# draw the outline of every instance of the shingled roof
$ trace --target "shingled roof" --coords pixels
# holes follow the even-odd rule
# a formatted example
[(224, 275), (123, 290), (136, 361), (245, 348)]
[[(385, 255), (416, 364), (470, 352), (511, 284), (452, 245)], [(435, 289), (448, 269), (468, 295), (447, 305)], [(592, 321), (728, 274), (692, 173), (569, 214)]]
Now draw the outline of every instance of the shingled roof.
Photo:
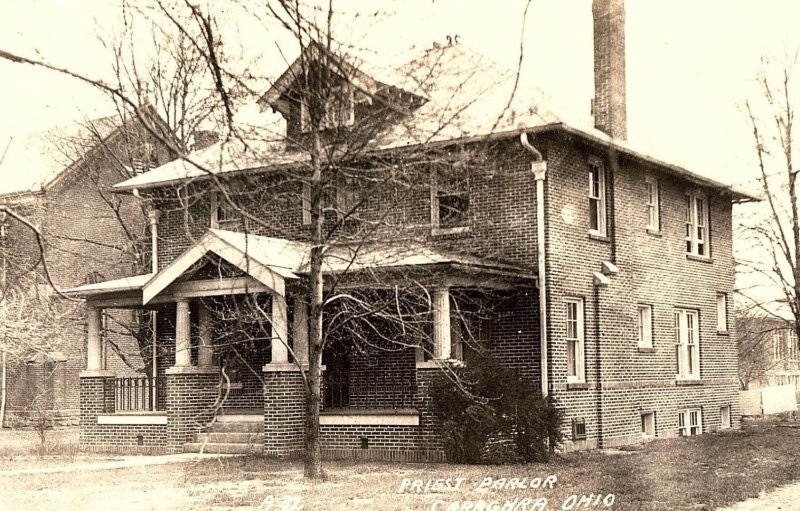
[[(758, 200), (758, 196), (744, 189), (735, 188), (683, 167), (623, 140), (614, 139), (594, 127), (591, 118), (569, 119), (548, 109), (554, 103), (545, 93), (535, 87), (518, 82), (518, 74), (461, 44), (441, 45), (437, 44), (391, 73), (392, 85), (418, 97), (425, 98), (425, 102), (400, 121), (389, 125), (376, 135), (369, 147), (370, 151), (380, 152), (432, 144), (437, 145), (517, 136), (522, 132), (564, 131), (598, 145), (661, 167), (667, 172), (686, 178), (699, 184), (728, 192), (736, 200)], [(241, 171), (264, 171), (308, 161), (308, 155), (288, 147), (274, 128), (270, 140), (230, 141), (216, 144), (183, 160), (177, 160), (114, 186), (117, 191), (162, 187), (190, 179), (202, 178), (211, 173), (218, 174)], [(259, 102), (277, 101), (278, 95), (272, 88)], [(366, 65), (364, 71), (376, 68)]]

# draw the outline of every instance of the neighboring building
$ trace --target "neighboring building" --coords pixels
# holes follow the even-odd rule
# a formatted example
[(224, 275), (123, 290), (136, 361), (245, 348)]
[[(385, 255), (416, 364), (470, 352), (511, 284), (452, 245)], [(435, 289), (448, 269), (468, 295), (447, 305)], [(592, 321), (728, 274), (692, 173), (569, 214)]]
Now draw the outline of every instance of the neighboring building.
[(796, 331), (790, 321), (770, 316), (751, 316), (737, 318), (737, 329), (740, 333), (740, 378), (748, 390), (790, 384), (800, 393), (800, 353)]
[[(149, 241), (146, 229), (147, 221), (137, 198), (112, 195), (108, 190), (115, 182), (168, 161), (165, 151), (159, 152), (137, 119), (123, 121), (118, 117), (109, 117), (27, 135), (15, 136), (0, 152), (0, 203), (25, 218), (41, 231), (47, 271), (56, 287), (60, 289), (128, 274), (148, 264), (134, 244), (135, 239)], [(0, 221), (0, 280), (4, 297), (0, 305), (8, 336), (0, 341), (6, 366), (0, 368), (6, 383), (5, 426), (38, 419), (53, 420), (60, 424), (77, 424), (79, 415), (79, 373), (86, 368), (86, 319), (83, 305), (62, 299), (52, 288), (46, 276), (40, 248), (33, 231), (10, 215), (3, 215)], [(143, 363), (136, 340), (125, 330), (133, 325), (131, 312), (103, 317), (105, 350), (102, 355), (105, 365), (120, 375), (141, 372)], [(142, 109), (142, 115), (154, 118), (149, 109)], [(15, 317), (20, 320), (16, 326), (9, 319)]]
[[(452, 361), (470, 363), (470, 348), (462, 333), (470, 330), (480, 347), (519, 372), (521, 382), (553, 396), (565, 413), (566, 449), (612, 447), (651, 438), (695, 434), (739, 426), (736, 331), (728, 312), (734, 287), (731, 204), (756, 197), (640, 151), (625, 142), (624, 13), (620, 0), (595, 1), (595, 127), (567, 123), (547, 110), (547, 99), (522, 84), (512, 103), (516, 77), (460, 45), (435, 46), (395, 72), (351, 65), (313, 44), (304, 56), (341, 81), (327, 100), (324, 139), (330, 142), (363, 126), (378, 126), (350, 168), (354, 175), (337, 175), (330, 203), (341, 211), (360, 201), (359, 215), (329, 252), (328, 279), (351, 270), (356, 288), (360, 275), (378, 279), (385, 286), (425, 287), (431, 295), (431, 347), (418, 349), (412, 336), (403, 350), (350, 350), (326, 354), (326, 409), (321, 421), (324, 455), (414, 460), (441, 459), (442, 450), (431, 408), (430, 382)], [(114, 186), (117, 191), (151, 198), (158, 212), (156, 272), (73, 289), (90, 306), (88, 369), (82, 378), (81, 445), (83, 449), (155, 452), (202, 448), (233, 451), (234, 439), (212, 426), (212, 436), (202, 432), (213, 416), (254, 433), (259, 452), (280, 458), (302, 450), (304, 408), (301, 369), (308, 325), (302, 291), (310, 250), (306, 191), (295, 176), (305, 168), (308, 108), (300, 99), (297, 61), (260, 100), (261, 107), (277, 109), (286, 119), (286, 143), (251, 144), (246, 155), (231, 154), (231, 144), (212, 146), (192, 156), (201, 166), (176, 161)], [(100, 316), (108, 308), (148, 309), (157, 312), (158, 375), (165, 380), (165, 396), (148, 415), (131, 415), (113, 391), (113, 376), (101, 368)], [(252, 335), (249, 351), (237, 354), (247, 365), (232, 378), (219, 374), (234, 332), (241, 330), (224, 311), (230, 299), (256, 296), (270, 312), (270, 332)], [(486, 296), (490, 312), (472, 323), (459, 319), (467, 296)], [(379, 243), (354, 244), (359, 234), (380, 223), (396, 229)], [(423, 177), (403, 188), (394, 171), (421, 168)], [(218, 191), (216, 180), (222, 180), (236, 208)], [(381, 171), (371, 179), (362, 177), (372, 166)], [(297, 357), (275, 339), (287, 339)], [(327, 222), (344, 221), (332, 210)]]

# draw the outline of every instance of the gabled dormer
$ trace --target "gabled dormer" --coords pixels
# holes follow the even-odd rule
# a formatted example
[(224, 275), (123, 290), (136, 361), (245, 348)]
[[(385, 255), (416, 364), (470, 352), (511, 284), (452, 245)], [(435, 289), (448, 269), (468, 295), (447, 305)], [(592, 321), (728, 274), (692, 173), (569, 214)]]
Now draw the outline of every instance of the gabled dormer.
[[(291, 141), (301, 141), (312, 130), (315, 123), (321, 132), (334, 132), (344, 129), (364, 132), (368, 137), (394, 119), (398, 120), (414, 111), (426, 102), (425, 98), (397, 86), (402, 81), (393, 71), (369, 64), (344, 53), (338, 54), (313, 41), (258, 101), (261, 111), (271, 108), (281, 114), (287, 121), (287, 138)], [(315, 108), (319, 113), (318, 123), (313, 120)]]

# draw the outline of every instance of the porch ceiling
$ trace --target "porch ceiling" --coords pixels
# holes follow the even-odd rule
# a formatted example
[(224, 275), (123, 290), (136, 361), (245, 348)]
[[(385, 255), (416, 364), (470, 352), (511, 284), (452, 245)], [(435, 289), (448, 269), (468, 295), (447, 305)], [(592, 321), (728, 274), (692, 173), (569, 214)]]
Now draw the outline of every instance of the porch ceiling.
[[(156, 274), (147, 274), (77, 287), (64, 292), (91, 301), (120, 298), (126, 302), (137, 301), (139, 306), (160, 302), (156, 298), (163, 293), (170, 294), (185, 287), (194, 289), (198, 285), (178, 280), (209, 254), (214, 254), (238, 268), (249, 277), (236, 279), (218, 279), (219, 285), (207, 286), (206, 293), (230, 294), (234, 292), (269, 292), (285, 295), (285, 279), (297, 279), (308, 272), (308, 261), (312, 246), (308, 243), (221, 230), (210, 229), (207, 233), (191, 247)], [(327, 246), (322, 270), (329, 275), (349, 274), (356, 276), (379, 270), (395, 275), (409, 271), (415, 274), (423, 272), (449, 279), (456, 278), (461, 284), (476, 276), (481, 276), (475, 282), (490, 276), (496, 280), (531, 280), (536, 277), (532, 270), (515, 265), (468, 256), (445, 254), (423, 244), (406, 242), (402, 244), (373, 243), (356, 246)]]

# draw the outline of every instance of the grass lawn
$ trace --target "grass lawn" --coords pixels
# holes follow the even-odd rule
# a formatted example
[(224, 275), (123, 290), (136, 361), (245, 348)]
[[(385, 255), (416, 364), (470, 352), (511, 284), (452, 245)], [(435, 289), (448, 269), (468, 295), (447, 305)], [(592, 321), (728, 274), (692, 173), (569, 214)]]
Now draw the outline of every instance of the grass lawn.
[[(301, 463), (269, 460), (255, 457), (227, 458), (161, 466), (142, 467), (96, 472), (82, 471), (42, 475), (0, 476), (0, 510), (72, 509), (157, 510), (299, 509), (300, 502), (306, 510), (344, 509), (357, 510), (477, 509), (481, 508), (449, 507), (452, 502), (477, 501), (517, 501), (517, 509), (559, 509), (573, 495), (602, 495), (614, 494), (613, 510), (638, 510), (711, 509), (756, 496), (759, 492), (800, 479), (800, 429), (797, 423), (770, 422), (750, 426), (741, 431), (651, 442), (642, 448), (611, 455), (598, 452), (578, 453), (558, 457), (548, 464), (517, 466), (475, 466), (337, 462), (327, 462), (328, 480), (314, 485), (303, 480)], [(544, 478), (553, 473), (558, 479), (552, 488), (526, 489), (479, 489), (484, 478)], [(398, 494), (404, 479), (432, 480), (465, 478), (459, 490), (419, 494), (407, 491)], [(533, 505), (540, 498), (547, 499), (547, 507)], [(0, 469), (11, 470), (15, 462)]]

